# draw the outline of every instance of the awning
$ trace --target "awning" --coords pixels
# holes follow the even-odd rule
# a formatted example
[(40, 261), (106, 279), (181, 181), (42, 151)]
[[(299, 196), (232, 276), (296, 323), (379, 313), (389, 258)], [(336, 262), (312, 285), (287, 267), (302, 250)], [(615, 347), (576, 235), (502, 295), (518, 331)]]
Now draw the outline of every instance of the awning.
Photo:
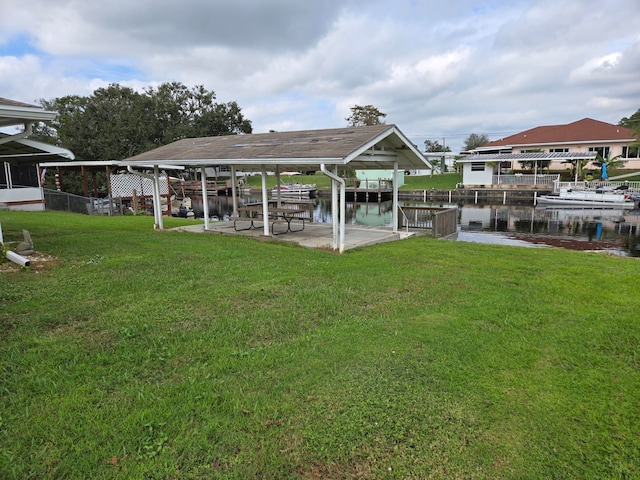
[[(33, 165), (47, 161), (59, 161), (63, 159), (72, 160), (75, 158), (74, 154), (69, 150), (42, 142), (26, 139), (15, 139), (0, 144), (0, 162), (8, 162), (15, 165)], [(12, 136), (0, 133), (0, 140)]]

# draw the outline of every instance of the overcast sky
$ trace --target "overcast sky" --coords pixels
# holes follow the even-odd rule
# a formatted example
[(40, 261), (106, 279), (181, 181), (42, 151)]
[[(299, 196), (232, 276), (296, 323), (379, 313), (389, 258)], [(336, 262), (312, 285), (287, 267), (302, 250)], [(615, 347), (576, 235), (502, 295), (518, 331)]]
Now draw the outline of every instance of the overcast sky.
[(469, 133), (487, 133), (492, 140), (540, 125), (568, 123), (587, 117), (614, 123), (640, 109), (640, 0), (341, 0), (43, 0), (2, 0), (0, 4), (0, 97), (32, 103), (71, 94), (89, 95), (96, 89), (114, 82), (138, 89), (176, 80), (190, 87), (200, 85), (216, 93), (218, 102), (237, 101), (245, 116), (252, 121), (255, 133), (345, 126), (351, 106), (372, 104), (387, 114), (386, 123), (394, 123), (422, 149), (425, 139), (444, 141), (456, 151)]

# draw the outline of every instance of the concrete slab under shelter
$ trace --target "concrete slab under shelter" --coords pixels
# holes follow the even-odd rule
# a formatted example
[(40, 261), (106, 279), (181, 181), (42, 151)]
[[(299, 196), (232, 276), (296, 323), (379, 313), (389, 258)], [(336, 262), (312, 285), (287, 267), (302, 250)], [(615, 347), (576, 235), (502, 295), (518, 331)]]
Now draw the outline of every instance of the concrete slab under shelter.
[[(332, 251), (333, 233), (333, 228), (331, 224), (315, 223), (306, 223), (304, 230), (272, 236), (264, 237), (262, 228), (248, 230), (236, 231), (232, 221), (209, 222), (209, 229), (205, 231), (203, 224), (172, 228), (173, 231), (186, 231), (198, 233), (214, 233), (240, 236), (260, 239), (293, 243), (303, 247)], [(394, 233), (391, 228), (379, 227), (369, 227), (357, 225), (346, 225), (344, 250), (364, 247), (385, 242), (400, 240), (421, 233), (414, 231), (401, 231)]]

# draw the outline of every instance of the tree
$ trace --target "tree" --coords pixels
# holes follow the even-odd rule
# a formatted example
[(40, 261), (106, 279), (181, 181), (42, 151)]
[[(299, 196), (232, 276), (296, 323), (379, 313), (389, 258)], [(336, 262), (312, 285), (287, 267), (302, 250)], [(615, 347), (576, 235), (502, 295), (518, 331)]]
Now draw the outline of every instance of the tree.
[(120, 160), (172, 142), (183, 138), (248, 133), (252, 131), (251, 122), (244, 118), (236, 102), (223, 104), (215, 103), (215, 94), (201, 86), (189, 88), (178, 82), (161, 84), (157, 89), (148, 88), (141, 94), (129, 88), (114, 84), (96, 90), (89, 97), (69, 96), (48, 100), (41, 99), (40, 104), (47, 110), (59, 112), (57, 118), (48, 126), (39, 126), (31, 138), (63, 146), (73, 151), (78, 160)]
[(631, 157), (635, 157), (638, 153), (638, 149), (640, 149), (640, 108), (630, 117), (624, 117), (619, 121), (618, 125), (628, 128), (632, 130), (634, 136), (637, 140), (629, 146), (631, 147), (628, 155)]
[(425, 153), (442, 152), (451, 152), (451, 151), (450, 147), (441, 144), (437, 141), (425, 140)]
[(597, 154), (596, 158), (593, 162), (593, 165), (602, 168), (605, 164), (609, 172), (612, 169), (619, 168), (623, 168), (626, 162), (622, 155), (618, 155), (612, 158), (609, 152), (604, 158), (601, 154)]
[[(215, 93), (200, 86), (189, 88), (179, 82), (163, 83), (155, 89), (150, 87), (139, 93), (130, 88), (114, 84), (95, 90), (92, 95), (85, 97), (75, 95), (39, 101), (46, 110), (58, 112), (57, 118), (49, 125), (41, 124), (35, 127), (31, 138), (67, 148), (73, 151), (78, 160), (121, 160), (183, 138), (248, 133), (252, 132), (251, 122), (244, 118), (236, 102), (215, 103)], [(80, 185), (77, 179), (65, 179), (65, 191), (81, 194), (81, 190), (66, 185)]]
[(381, 125), (385, 123), (384, 119), (387, 115), (372, 105), (360, 106), (356, 105), (351, 108), (351, 115), (345, 119), (350, 127), (364, 126), (377, 125)]
[[(450, 147), (442, 145), (437, 141), (425, 140), (425, 153), (451, 152)], [(437, 169), (441, 173), (447, 172), (447, 168), (444, 154), (439, 160), (435, 161), (435, 159), (431, 162), (433, 167), (432, 169), (432, 173)]]
[(623, 117), (618, 123), (618, 125), (631, 129), (637, 132), (640, 128), (640, 108), (636, 112), (629, 117)]
[(485, 134), (480, 134), (472, 133), (464, 140), (464, 151), (468, 151), (473, 150), (483, 145), (490, 142), (489, 136)]

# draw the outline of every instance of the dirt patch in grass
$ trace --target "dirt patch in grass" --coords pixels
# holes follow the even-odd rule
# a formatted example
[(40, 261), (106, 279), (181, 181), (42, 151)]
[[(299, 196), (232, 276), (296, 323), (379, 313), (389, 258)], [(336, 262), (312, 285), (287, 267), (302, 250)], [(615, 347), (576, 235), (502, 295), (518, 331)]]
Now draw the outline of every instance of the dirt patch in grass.
[(15, 272), (19, 271), (24, 268), (29, 268), (35, 271), (39, 271), (56, 264), (57, 262), (57, 258), (51, 255), (41, 252), (35, 251), (32, 255), (26, 256), (30, 263), (30, 267), (23, 267), (4, 258), (0, 259), (0, 273)]

